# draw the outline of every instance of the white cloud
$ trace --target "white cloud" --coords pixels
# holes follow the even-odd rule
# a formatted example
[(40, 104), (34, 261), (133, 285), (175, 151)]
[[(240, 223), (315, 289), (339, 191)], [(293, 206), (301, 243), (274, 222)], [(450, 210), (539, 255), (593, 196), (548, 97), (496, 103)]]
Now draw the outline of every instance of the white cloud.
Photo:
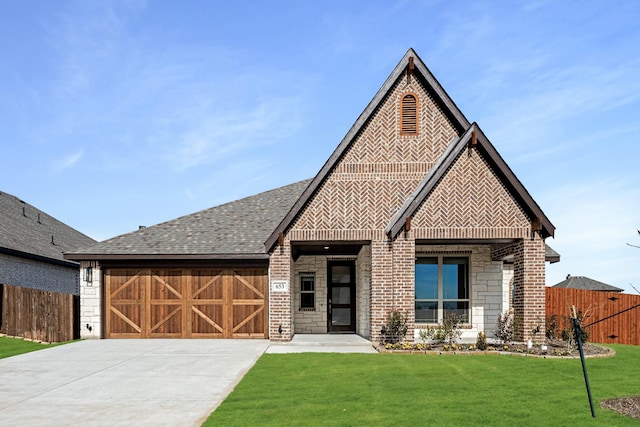
[(175, 147), (169, 147), (169, 162), (176, 161), (179, 169), (186, 169), (196, 166), (216, 162), (244, 149), (266, 145), (290, 135), (301, 127), (301, 120), (299, 116), (301, 109), (298, 99), (273, 98), (250, 110), (238, 110), (224, 113), (215, 109), (201, 112), (199, 121), (190, 124), (188, 129), (183, 135), (179, 136)]
[(82, 159), (84, 155), (84, 149), (80, 149), (75, 152), (68, 155), (59, 161), (54, 165), (54, 171), (60, 171), (72, 168)]

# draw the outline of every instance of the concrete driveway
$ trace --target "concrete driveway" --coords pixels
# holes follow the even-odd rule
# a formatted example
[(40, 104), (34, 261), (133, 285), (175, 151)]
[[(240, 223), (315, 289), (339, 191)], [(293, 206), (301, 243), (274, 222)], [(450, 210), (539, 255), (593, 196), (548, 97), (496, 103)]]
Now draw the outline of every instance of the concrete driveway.
[(0, 424), (8, 426), (199, 426), (228, 394), (269, 345), (267, 340), (144, 340), (122, 339), (118, 340), (87, 340), (0, 360)]

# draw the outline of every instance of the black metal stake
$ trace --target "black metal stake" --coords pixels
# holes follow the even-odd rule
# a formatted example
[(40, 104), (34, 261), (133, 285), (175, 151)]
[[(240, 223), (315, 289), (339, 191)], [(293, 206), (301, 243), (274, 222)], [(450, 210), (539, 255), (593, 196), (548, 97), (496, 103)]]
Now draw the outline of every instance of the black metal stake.
[(586, 367), (582, 341), (582, 330), (578, 319), (576, 314), (575, 307), (571, 306), (572, 318), (574, 326), (574, 330), (579, 350), (581, 361), (584, 378), (588, 396), (591, 412), (592, 417), (596, 418), (588, 376)]

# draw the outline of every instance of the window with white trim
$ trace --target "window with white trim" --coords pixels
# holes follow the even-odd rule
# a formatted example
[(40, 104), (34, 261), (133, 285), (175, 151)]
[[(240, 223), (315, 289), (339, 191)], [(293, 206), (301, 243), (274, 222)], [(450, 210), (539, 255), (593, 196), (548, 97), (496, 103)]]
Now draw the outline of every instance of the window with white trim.
[(415, 323), (441, 323), (446, 316), (454, 314), (462, 317), (464, 323), (470, 323), (469, 257), (436, 256), (418, 257), (415, 264)]
[(315, 309), (315, 273), (300, 273), (300, 309), (310, 311)]

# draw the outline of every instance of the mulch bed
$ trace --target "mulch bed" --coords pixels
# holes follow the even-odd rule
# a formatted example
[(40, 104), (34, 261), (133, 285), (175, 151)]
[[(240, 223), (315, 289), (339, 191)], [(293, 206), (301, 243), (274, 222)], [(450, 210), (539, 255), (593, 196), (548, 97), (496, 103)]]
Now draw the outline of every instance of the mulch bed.
[[(433, 345), (428, 348), (420, 344), (411, 346), (407, 344), (390, 347), (379, 346), (378, 350), (384, 352), (406, 352), (415, 353), (438, 354), (504, 354), (527, 355), (542, 357), (557, 357), (572, 358), (579, 357), (579, 350), (570, 348), (566, 342), (561, 340), (546, 340), (546, 350), (540, 345), (535, 345), (529, 349), (525, 343), (493, 344), (488, 346), (486, 350), (478, 350), (474, 345), (466, 344), (460, 344), (453, 346), (444, 345), (444, 344)], [(583, 351), (586, 357), (605, 357), (612, 356), (616, 353), (607, 348), (595, 345), (586, 342), (583, 346)]]
[(640, 396), (634, 396), (630, 397), (625, 397), (621, 398), (604, 400), (600, 404), (601, 407), (613, 410), (627, 416), (640, 420)]

